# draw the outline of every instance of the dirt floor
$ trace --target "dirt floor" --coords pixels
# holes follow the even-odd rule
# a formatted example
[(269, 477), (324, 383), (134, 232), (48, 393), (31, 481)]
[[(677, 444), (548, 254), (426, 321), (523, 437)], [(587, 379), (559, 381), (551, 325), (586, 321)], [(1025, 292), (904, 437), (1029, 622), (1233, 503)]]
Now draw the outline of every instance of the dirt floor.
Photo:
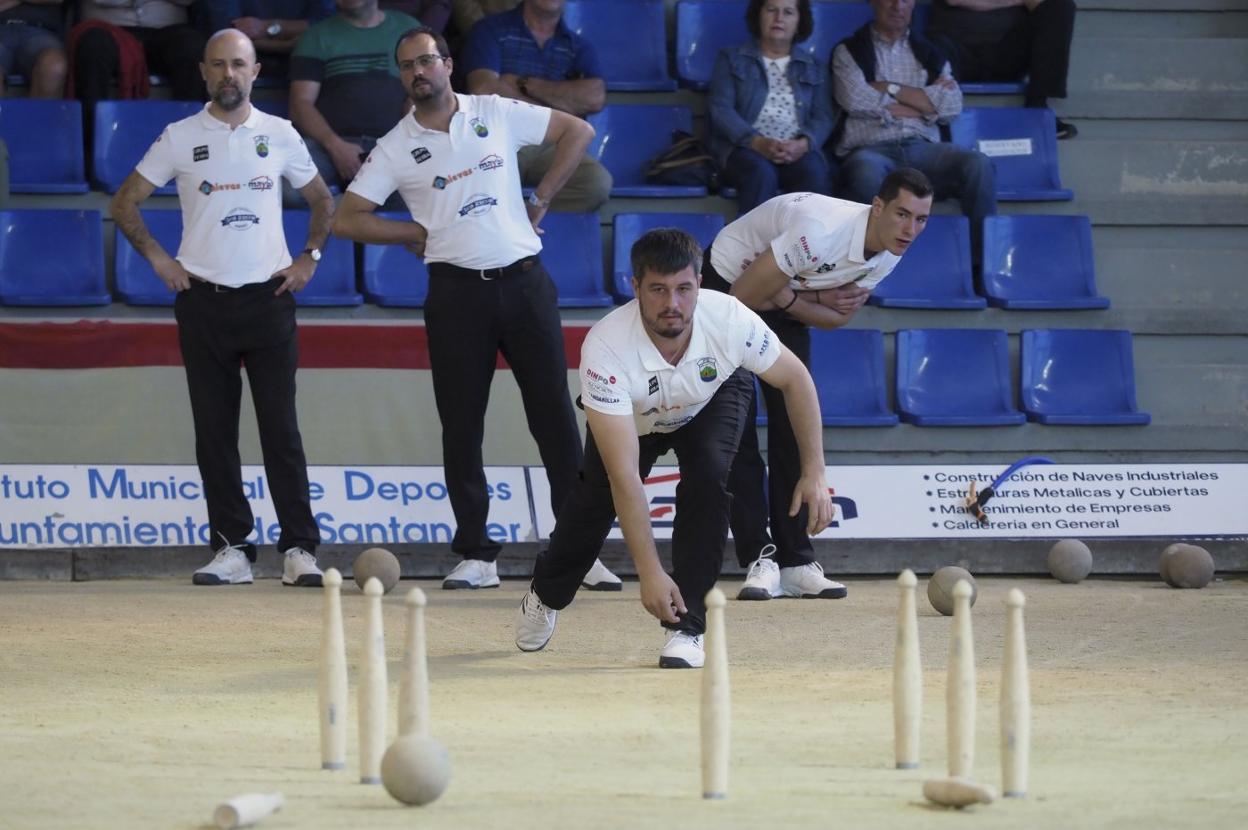
[[(244, 792), (281, 790), (288, 806), (262, 823), (263, 828), (677, 827), (753, 828), (766, 827), (1242, 827), (1248, 800), (1248, 580), (1222, 580), (1201, 591), (1172, 591), (1159, 582), (1098, 580), (1072, 586), (1041, 579), (982, 579), (974, 615), (979, 701), (976, 776), (1000, 789), (998, 701), (1006, 591), (1016, 585), (1026, 592), (1034, 719), (1030, 796), (958, 813), (924, 805), (920, 781), (945, 774), (944, 698), (948, 621), (919, 598), (925, 685), (921, 771), (893, 770), (891, 690), (896, 591), (893, 580), (853, 580), (848, 600), (729, 603), (727, 611), (733, 714), (730, 797), (722, 803), (700, 799), (698, 736), (699, 672), (656, 669), (661, 633), (638, 603), (636, 582), (617, 595), (584, 594), (564, 613), (547, 651), (522, 655), (512, 644), (513, 618), (525, 584), (507, 581), (499, 591), (449, 593), (432, 583), (404, 582), (385, 599), (393, 735), (405, 592), (416, 584), (427, 590), (433, 732), (450, 750), (454, 771), (448, 793), (427, 808), (402, 808), (379, 787), (357, 784), (355, 708), (349, 715), (348, 770), (320, 771), (315, 699), (321, 593), (268, 581), (231, 588), (195, 588), (186, 580), (0, 584), (0, 828), (204, 828), (217, 802)], [(350, 581), (343, 600), (354, 701), (354, 663), (362, 628), (363, 598)]]

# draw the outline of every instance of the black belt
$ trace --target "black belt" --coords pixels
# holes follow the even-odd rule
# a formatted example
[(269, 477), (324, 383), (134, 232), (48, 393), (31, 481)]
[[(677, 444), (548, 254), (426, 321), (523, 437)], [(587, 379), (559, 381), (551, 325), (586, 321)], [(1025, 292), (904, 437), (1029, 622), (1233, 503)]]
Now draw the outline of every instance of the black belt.
[(283, 278), (275, 277), (263, 282), (253, 283), (249, 283), (238, 286), (229, 286), (223, 285), (196, 277), (188, 275), (191, 281), (191, 288), (199, 288), (217, 293), (227, 293), (239, 291), (254, 290), (269, 286), (276, 280), (280, 280)]
[(465, 268), (445, 262), (437, 262), (428, 264), (428, 270), (431, 275), (443, 275), (461, 277), (476, 277), (483, 280), (492, 280), (529, 271), (539, 264), (539, 257), (535, 255), (523, 258), (505, 266), (495, 268), (479, 269)]

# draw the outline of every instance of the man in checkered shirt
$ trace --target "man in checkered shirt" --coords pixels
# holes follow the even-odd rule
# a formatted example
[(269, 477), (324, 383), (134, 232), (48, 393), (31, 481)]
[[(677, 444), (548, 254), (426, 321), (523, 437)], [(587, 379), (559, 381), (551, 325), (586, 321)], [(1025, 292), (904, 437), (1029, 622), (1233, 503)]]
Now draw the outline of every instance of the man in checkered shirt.
[(915, 0), (872, 0), (875, 18), (837, 46), (832, 57), (834, 96), (847, 115), (834, 151), (841, 161), (838, 197), (868, 204), (887, 174), (898, 167), (913, 167), (924, 173), (934, 185), (937, 198), (956, 197), (971, 226), (973, 258), (978, 262), (982, 217), (996, 213), (995, 172), (990, 159), (979, 152), (940, 142), (940, 127), (961, 113), (963, 95), (952, 75), (950, 65), (942, 51), (909, 27)]

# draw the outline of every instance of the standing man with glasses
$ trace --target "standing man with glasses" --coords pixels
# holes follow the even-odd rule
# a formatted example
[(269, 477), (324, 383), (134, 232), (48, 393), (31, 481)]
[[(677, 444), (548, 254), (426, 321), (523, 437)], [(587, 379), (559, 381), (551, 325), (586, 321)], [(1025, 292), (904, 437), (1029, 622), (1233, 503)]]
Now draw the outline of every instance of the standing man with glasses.
[[(552, 507), (556, 515), (573, 486), (581, 460), (581, 439), (568, 389), (566, 357), (556, 289), (540, 260), (539, 226), (551, 200), (571, 175), (595, 133), (586, 122), (562, 112), (508, 98), (455, 94), (450, 87), (452, 61), (444, 38), (425, 26), (404, 33), (398, 40), (394, 58), (415, 108), (378, 142), (340, 203), (334, 226), (335, 235), (371, 244), (400, 244), (425, 257), (431, 281), (424, 312), (435, 398), (441, 422), (446, 483), (457, 525), (451, 548), (465, 558), (442, 583), (445, 589), (498, 587), (496, 560), (502, 546), (486, 534), (489, 498), (482, 457), (485, 412), (499, 351), (507, 358), (521, 392), (529, 429), (536, 442), (551, 485)], [(553, 141), (556, 159), (527, 201), (523, 201), (516, 161), (518, 147)], [(373, 213), (397, 190), (415, 222), (387, 220)], [(619, 590), (619, 580), (599, 562), (583, 581), (591, 588)]]
[[(265, 470), (281, 532), (276, 547), (285, 554), (283, 585), (320, 586), (323, 578), (314, 556), (320, 535), (310, 507), (310, 490), (295, 403), (295, 378), (298, 356), (294, 295), (310, 281), (329, 231), (334, 201), (291, 122), (255, 110), (248, 99), (259, 68), (251, 39), (237, 29), (218, 31), (207, 43), (201, 70), (212, 100), (201, 113), (168, 125), (112, 200), (110, 210), (115, 223), (176, 296), (174, 309), (190, 396), (198, 460), (215, 557), (192, 577), (196, 585), (251, 584), (255, 545), (247, 541), (255, 530), (254, 517), (243, 492), (238, 441), (241, 394), (240, 366), (245, 368), (255, 407)], [(171, 179), (176, 179), (184, 229), (176, 260), (151, 236), (139, 212), (140, 203)], [(312, 207), (308, 238), (300, 255), (292, 261), (283, 230), (279, 181), (283, 176), (299, 189)]]

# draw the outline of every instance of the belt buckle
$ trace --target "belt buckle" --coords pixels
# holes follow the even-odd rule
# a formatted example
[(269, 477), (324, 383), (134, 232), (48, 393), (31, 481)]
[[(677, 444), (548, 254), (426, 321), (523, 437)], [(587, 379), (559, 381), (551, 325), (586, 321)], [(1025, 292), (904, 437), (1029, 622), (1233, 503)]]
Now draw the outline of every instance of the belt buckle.
[[(479, 269), (479, 277), (484, 281), (493, 281), (503, 275), (504, 270), (503, 266), (498, 268), (486, 269)], [(495, 272), (493, 276), (489, 275), (489, 272)]]

